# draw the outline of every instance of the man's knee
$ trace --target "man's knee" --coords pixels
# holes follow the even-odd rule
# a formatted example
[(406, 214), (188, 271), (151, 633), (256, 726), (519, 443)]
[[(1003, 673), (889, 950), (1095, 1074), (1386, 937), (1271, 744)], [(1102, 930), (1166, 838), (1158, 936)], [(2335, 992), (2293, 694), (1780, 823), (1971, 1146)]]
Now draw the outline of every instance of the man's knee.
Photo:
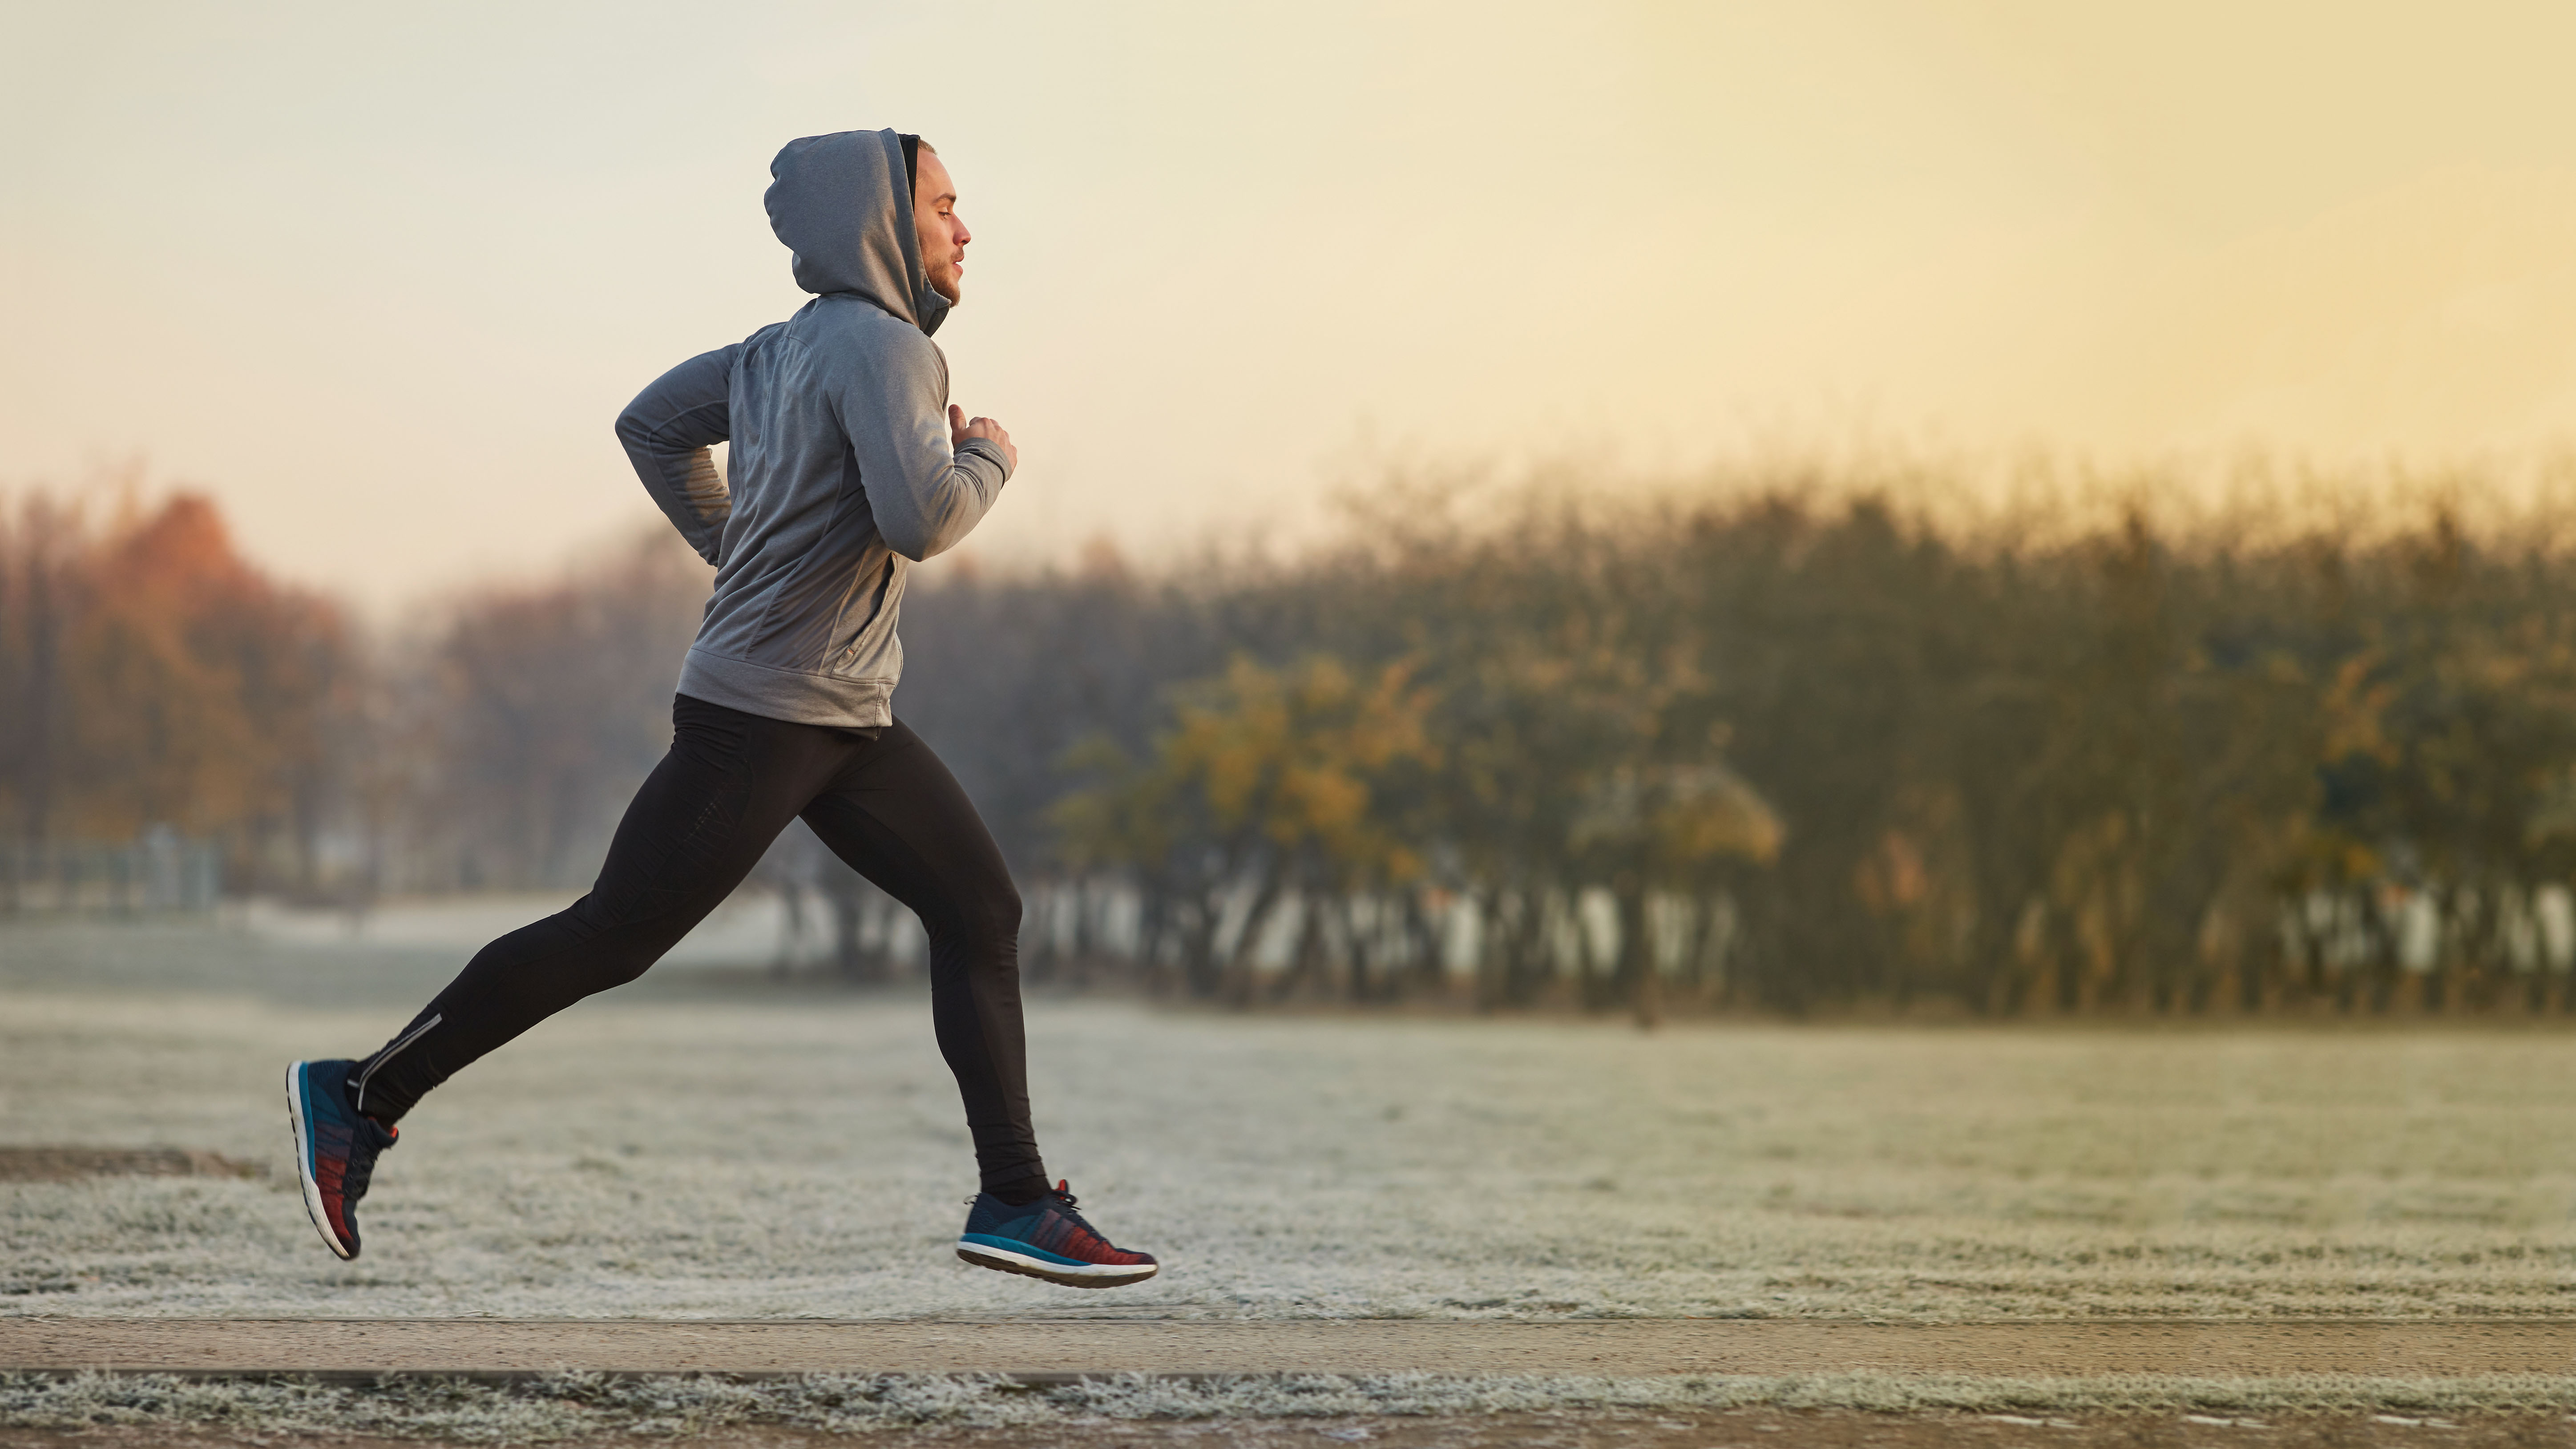
[(935, 937), (951, 935), (980, 948), (1015, 948), (1023, 912), (1022, 898), (1007, 877), (970, 881), (959, 886), (935, 909), (922, 912), (923, 923)]
[(587, 961), (586, 992), (598, 992), (631, 983), (640, 978), (683, 938), (706, 912), (665, 911), (641, 918), (625, 917), (601, 904), (595, 892), (545, 924), (554, 924), (559, 932), (556, 943), (576, 948)]
[(980, 927), (980, 934), (996, 944), (1007, 944), (1015, 949), (1023, 916), (1023, 902), (1014, 885), (1005, 877), (998, 881), (982, 883), (976, 890), (970, 908)]

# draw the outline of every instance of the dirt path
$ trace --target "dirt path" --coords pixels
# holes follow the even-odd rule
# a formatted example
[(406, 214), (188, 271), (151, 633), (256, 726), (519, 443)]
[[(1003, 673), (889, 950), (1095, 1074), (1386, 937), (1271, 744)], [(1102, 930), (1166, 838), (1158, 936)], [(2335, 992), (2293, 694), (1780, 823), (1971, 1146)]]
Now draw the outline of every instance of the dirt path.
[(354, 1379), (393, 1371), (508, 1379), (560, 1368), (635, 1373), (1005, 1373), (1036, 1382), (1131, 1371), (1161, 1374), (1384, 1373), (1604, 1375), (1773, 1374), (1852, 1371), (2058, 1377), (2140, 1374), (2222, 1377), (2327, 1374), (2426, 1376), (2576, 1373), (2576, 1321), (2115, 1322), (1906, 1325), (1805, 1321), (1647, 1320), (1542, 1323), (1400, 1320), (1218, 1322), (1118, 1318), (947, 1322), (0, 1318), (0, 1371), (99, 1369), (196, 1373), (290, 1373)]
[[(1639, 1414), (1504, 1414), (1468, 1417), (1071, 1423), (1038, 1429), (926, 1428), (875, 1432), (856, 1442), (907, 1449), (1332, 1449), (1364, 1443), (1375, 1449), (1852, 1449), (2576, 1449), (2576, 1434), (2562, 1416), (2521, 1415), (2427, 1420), (2365, 1415), (2324, 1415), (2267, 1423), (2156, 1415), (2036, 1419), (2028, 1416), (1745, 1410), (1719, 1413)], [(0, 1449), (240, 1449), (246, 1441), (237, 1430), (93, 1427), (75, 1432), (0, 1428)], [(848, 1449), (852, 1437), (748, 1425), (689, 1438), (603, 1436), (576, 1441), (581, 1449), (671, 1449), (675, 1443), (736, 1449)], [(424, 1449), (425, 1440), (265, 1432), (254, 1441), (267, 1449)]]

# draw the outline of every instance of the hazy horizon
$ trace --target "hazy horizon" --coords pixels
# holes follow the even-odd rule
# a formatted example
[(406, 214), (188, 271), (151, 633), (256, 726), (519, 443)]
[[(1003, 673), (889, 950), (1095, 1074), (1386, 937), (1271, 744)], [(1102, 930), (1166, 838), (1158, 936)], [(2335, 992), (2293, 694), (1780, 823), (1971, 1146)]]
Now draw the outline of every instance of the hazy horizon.
[(966, 554), (997, 564), (1069, 559), (1098, 537), (1139, 558), (1213, 537), (1312, 538), (1332, 482), (1373, 457), (1512, 460), (1591, 453), (1665, 475), (1756, 452), (1873, 439), (1988, 456), (2033, 446), (2112, 464), (2242, 446), (2324, 460), (2538, 455), (2576, 440), (2576, 96), (2550, 75), (2576, 14), (2537, 4), (2179, 6), (2128, 15), (2027, 3), (1836, 0), (1815, 5), (1120, 7), (1082, 15), (1011, 3), (900, 10), (769, 4), (687, 28), (677, 7), (443, 10), (433, 21), (293, 5), (221, 13), (148, 3), (0, 17), (25, 79), (0, 104), (21, 142), (0, 160), (0, 263), (13, 345), (0, 352), (1, 489), (76, 485), (126, 461), (217, 498), (251, 557), (376, 610), (479, 578), (546, 568), (654, 517), (608, 430), (619, 405), (665, 366), (778, 319), (802, 302), (759, 209), (769, 155), (789, 136), (887, 123), (927, 133), (954, 165), (971, 226), (967, 301), (941, 335), (960, 403), (1012, 427), (1025, 467)]

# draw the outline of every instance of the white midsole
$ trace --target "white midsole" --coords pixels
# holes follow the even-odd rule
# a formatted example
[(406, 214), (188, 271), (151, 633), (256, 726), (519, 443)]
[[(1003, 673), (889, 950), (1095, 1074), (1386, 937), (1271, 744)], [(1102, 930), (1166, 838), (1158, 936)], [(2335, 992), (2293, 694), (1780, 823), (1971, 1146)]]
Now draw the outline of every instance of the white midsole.
[(300, 1075), (303, 1062), (290, 1064), (285, 1077), (297, 1173), (305, 1205), (312, 1221), (336, 1256), (345, 1261), (352, 1257), (331, 1229), (318, 1184), (310, 1172), (309, 1130), (303, 1109)]
[(1065, 1277), (1090, 1278), (1126, 1278), (1138, 1281), (1156, 1275), (1160, 1265), (1106, 1265), (1066, 1264), (1050, 1259), (1020, 1253), (961, 1238), (957, 1245), (959, 1252), (1012, 1261), (1042, 1273)]

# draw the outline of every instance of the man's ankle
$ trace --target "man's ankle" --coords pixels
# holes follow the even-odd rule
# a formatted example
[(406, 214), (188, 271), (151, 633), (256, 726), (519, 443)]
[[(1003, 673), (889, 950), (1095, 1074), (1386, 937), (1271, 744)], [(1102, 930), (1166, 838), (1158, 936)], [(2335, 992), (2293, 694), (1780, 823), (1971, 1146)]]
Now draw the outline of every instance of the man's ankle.
[(1025, 1206), (1043, 1199), (1053, 1191), (1052, 1185), (1041, 1174), (1015, 1180), (1009, 1183), (986, 1188), (985, 1191), (1012, 1207)]

